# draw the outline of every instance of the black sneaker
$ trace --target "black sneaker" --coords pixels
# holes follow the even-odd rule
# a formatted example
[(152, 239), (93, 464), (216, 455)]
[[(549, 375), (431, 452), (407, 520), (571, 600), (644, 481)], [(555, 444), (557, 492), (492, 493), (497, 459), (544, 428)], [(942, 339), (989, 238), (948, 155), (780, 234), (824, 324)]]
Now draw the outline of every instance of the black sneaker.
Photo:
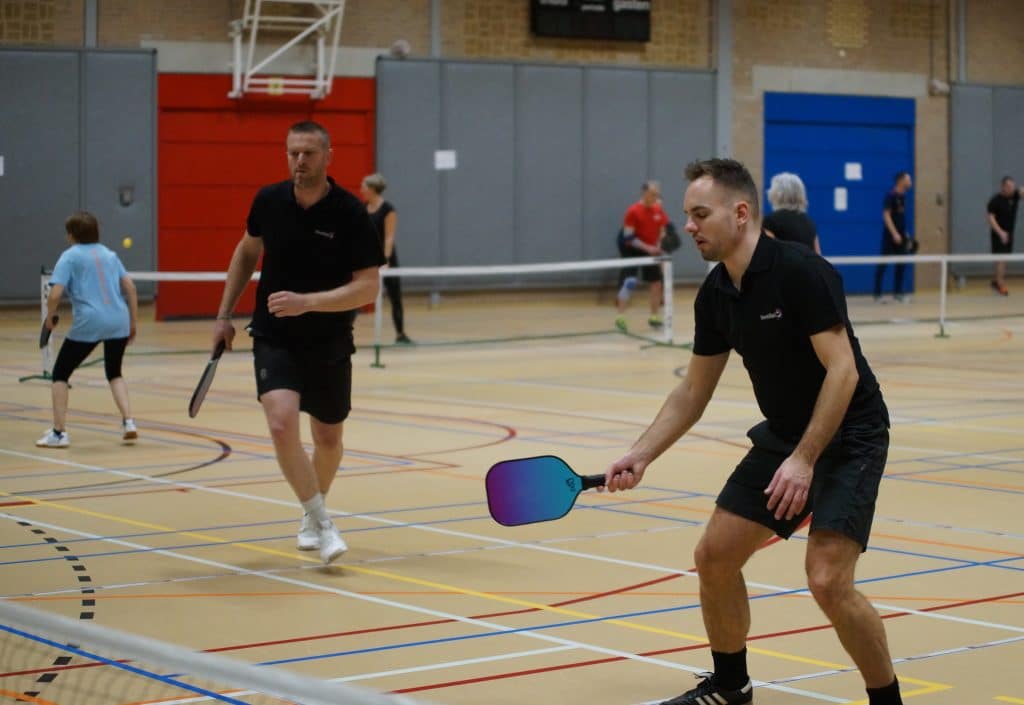
[(719, 688), (712, 683), (713, 673), (702, 673), (695, 676), (701, 680), (697, 687), (671, 699), (664, 701), (659, 705), (744, 705), (752, 703), (752, 684), (750, 680), (739, 690), (727, 690)]
[(396, 344), (413, 344), (413, 341), (404, 333), (399, 333), (396, 337)]

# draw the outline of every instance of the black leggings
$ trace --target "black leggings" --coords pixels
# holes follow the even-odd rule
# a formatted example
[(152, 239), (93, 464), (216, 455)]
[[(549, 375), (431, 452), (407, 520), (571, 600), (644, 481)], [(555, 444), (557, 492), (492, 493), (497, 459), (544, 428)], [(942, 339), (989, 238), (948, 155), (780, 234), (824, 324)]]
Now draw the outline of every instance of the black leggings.
[[(400, 279), (397, 277), (384, 277), (383, 281), (390, 304), (393, 322), (396, 334), (400, 335), (404, 334), (404, 314), (401, 297), (401, 290)], [(389, 266), (397, 268), (398, 266), (397, 250), (393, 250), (392, 254), (388, 261)]]
[[(85, 342), (65, 338), (58, 354), (52, 373), (52, 382), (63, 382), (67, 383), (71, 375), (99, 343), (99, 341)], [(102, 341), (104, 346), (104, 363), (106, 379), (110, 381), (122, 376), (122, 361), (128, 341), (126, 338), (109, 339)]]

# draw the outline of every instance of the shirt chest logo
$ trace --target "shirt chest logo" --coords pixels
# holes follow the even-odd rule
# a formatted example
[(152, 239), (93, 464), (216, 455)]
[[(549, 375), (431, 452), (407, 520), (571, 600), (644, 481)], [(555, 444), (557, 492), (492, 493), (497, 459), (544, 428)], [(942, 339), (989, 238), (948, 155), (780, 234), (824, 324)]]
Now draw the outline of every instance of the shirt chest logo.
[(767, 313), (759, 315), (760, 320), (765, 321), (769, 320), (780, 319), (783, 317), (783, 313), (780, 308), (776, 308), (774, 311)]
[(328, 239), (334, 239), (335, 236), (335, 232), (330, 232), (314, 229), (315, 234)]

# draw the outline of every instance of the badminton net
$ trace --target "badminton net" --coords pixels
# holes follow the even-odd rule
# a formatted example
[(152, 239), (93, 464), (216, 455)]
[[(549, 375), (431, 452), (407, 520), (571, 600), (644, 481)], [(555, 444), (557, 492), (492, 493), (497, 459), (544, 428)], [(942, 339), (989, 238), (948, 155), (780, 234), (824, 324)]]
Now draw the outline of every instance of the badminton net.
[(192, 651), (176, 645), (31, 608), (5, 599), (0, 604), (0, 700), (48, 705), (173, 705), (189, 703), (227, 703), (238, 705), (417, 705), (412, 699), (376, 693), (269, 666), (257, 666), (218, 655)]

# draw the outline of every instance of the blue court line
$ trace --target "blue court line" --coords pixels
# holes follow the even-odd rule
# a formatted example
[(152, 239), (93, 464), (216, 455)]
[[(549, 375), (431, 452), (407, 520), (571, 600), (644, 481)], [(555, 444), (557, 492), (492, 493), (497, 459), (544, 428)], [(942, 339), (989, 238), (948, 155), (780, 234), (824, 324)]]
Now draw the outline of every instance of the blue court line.
[(948, 461), (957, 458), (967, 458), (1006, 453), (1024, 452), (1024, 447), (996, 449), (981, 451), (974, 451), (958, 453), (945, 453), (934, 455), (927, 455), (922, 457), (891, 459), (887, 461), (887, 465), (901, 464), (915, 462), (935, 462)]
[(183, 682), (172, 677), (162, 675), (104, 657), (74, 646), (53, 641), (44, 637), (32, 634), (4, 624), (0, 624), (0, 629), (15, 635), (53, 647), (63, 652), (67, 652), (112, 666), (140, 676), (211, 698), (216, 700), (234, 705), (248, 705), (248, 703), (196, 686)]
[(1003, 465), (1024, 465), (1024, 459), (1016, 461), (1003, 461), (991, 463), (973, 464), (954, 464), (933, 468), (920, 470), (901, 472), (888, 475), (889, 478), (893, 479), (901, 477), (915, 477), (921, 475), (949, 472), (979, 470), (986, 470), (994, 472), (1007, 473), (1016, 475), (1024, 474), (1024, 470), (1020, 470), (998, 466)]
[(898, 475), (886, 475), (882, 478), (891, 481), (896, 481), (934, 485), (944, 487), (948, 489), (961, 490), (968, 489), (978, 491), (990, 492), (1017, 495), (1024, 495), (1024, 490), (1017, 490), (1002, 488), (996, 488), (986, 487), (964, 483), (955, 483)]
[[(700, 607), (699, 602), (678, 606), (566, 621), (473, 634), (469, 634), (385, 645), (260, 662), (258, 665), (280, 665), (347, 656), (361, 655), (371, 653), (475, 639), (486, 638), (526, 632), (544, 631), (566, 627), (594, 624), (614, 620), (623, 620), (693, 610)], [(854, 584), (874, 582), (930, 573), (957, 570), (970, 566), (953, 566), (938, 569), (860, 580)], [(750, 601), (778, 597), (808, 592), (807, 587), (773, 592), (750, 597)], [(1021, 559), (1000, 559), (987, 564)]]

